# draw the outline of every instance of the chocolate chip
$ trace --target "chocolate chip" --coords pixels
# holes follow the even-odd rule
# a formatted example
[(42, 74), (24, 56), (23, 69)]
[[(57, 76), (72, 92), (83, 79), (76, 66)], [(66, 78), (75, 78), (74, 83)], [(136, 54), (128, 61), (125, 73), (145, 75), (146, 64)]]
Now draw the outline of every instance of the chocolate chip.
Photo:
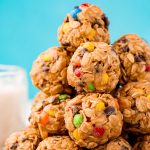
[(88, 50), (86, 48), (82, 48), (80, 51), (80, 56), (83, 57), (84, 53)]
[(70, 43), (68, 42), (62, 42), (62, 46), (70, 46)]
[(129, 52), (129, 48), (128, 45), (127, 45), (123, 47), (122, 50), (124, 52)]
[(91, 122), (91, 118), (90, 117), (86, 117), (87, 121), (87, 122)]
[(23, 137), (22, 140), (22, 142), (24, 142), (29, 139), (27, 137)]
[(75, 114), (79, 112), (79, 108), (75, 106), (72, 107), (73, 113), (74, 114)]
[(118, 83), (116, 87), (117, 89), (121, 89), (123, 86), (123, 84), (119, 83)]
[(50, 68), (48, 67), (44, 67), (41, 69), (45, 72), (48, 72)]
[(99, 65), (98, 63), (97, 63), (94, 68), (95, 68), (95, 72), (98, 73), (100, 72)]
[(129, 150), (126, 146), (122, 145), (121, 148), (121, 150)]
[(115, 111), (114, 107), (110, 106), (106, 107), (106, 109), (104, 111), (107, 116), (107, 117), (114, 113)]
[(126, 43), (128, 42), (128, 39), (124, 38), (121, 38), (119, 41), (119, 42)]
[(98, 20), (94, 20), (96, 21), (92, 22), (91, 26), (93, 29), (95, 25), (98, 25), (98, 29), (99, 28), (102, 26), (100, 22)]
[(43, 99), (42, 104), (45, 105), (46, 103), (45, 99), (44, 101)]
[(84, 82), (78, 82), (78, 86), (84, 87)]
[(135, 56), (134, 57), (135, 61), (137, 62), (146, 61), (146, 58), (142, 55), (137, 55)]
[(64, 20), (64, 22), (69, 22), (69, 17), (67, 16)]
[(48, 101), (54, 105), (56, 105), (60, 103), (60, 101), (58, 97), (51, 97), (48, 99), (50, 100)]
[(102, 19), (104, 22), (107, 29), (109, 25), (109, 21), (106, 15), (104, 13), (102, 16)]
[(9, 148), (12, 150), (16, 150), (18, 146), (18, 143), (13, 143), (13, 145)]

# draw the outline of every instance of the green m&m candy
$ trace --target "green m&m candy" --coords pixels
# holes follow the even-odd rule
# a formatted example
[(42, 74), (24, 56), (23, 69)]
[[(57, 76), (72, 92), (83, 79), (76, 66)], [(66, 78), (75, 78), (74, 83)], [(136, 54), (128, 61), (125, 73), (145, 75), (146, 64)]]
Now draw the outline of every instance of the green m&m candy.
[(95, 92), (95, 88), (93, 84), (92, 83), (88, 83), (88, 85), (87, 86), (89, 90), (93, 92), (94, 90)]
[(82, 125), (83, 120), (83, 116), (80, 114), (76, 114), (73, 119), (73, 123), (76, 128), (80, 127), (81, 123)]
[(71, 97), (67, 94), (60, 94), (59, 96), (59, 100), (62, 101), (68, 99), (66, 98), (70, 98)]

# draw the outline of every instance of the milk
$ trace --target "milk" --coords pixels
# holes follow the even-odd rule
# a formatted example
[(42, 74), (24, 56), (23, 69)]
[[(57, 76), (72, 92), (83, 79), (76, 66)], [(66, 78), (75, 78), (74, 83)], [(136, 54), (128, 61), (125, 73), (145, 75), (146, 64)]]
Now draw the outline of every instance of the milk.
[(13, 132), (21, 129), (25, 126), (23, 118), (24, 119), (25, 117), (25, 110), (27, 99), (28, 99), (27, 94), (27, 84), (26, 75), (24, 71), (20, 68), (12, 66), (8, 66), (0, 65), (0, 149), (4, 146), (4, 142), (9, 135)]

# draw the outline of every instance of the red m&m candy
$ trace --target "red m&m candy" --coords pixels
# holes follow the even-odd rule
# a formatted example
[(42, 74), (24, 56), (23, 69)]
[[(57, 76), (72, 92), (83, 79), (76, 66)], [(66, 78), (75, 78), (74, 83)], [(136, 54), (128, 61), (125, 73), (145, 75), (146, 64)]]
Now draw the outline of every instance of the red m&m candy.
[(81, 75), (81, 69), (80, 68), (76, 68), (75, 71), (75, 75), (78, 77), (82, 76)]
[(146, 67), (146, 71), (149, 72), (150, 72), (150, 64), (147, 64)]
[(95, 127), (93, 131), (94, 136), (96, 137), (100, 137), (104, 135), (105, 131), (105, 129), (101, 127)]
[(83, 7), (87, 7), (91, 5), (88, 3), (84, 3), (79, 6)]

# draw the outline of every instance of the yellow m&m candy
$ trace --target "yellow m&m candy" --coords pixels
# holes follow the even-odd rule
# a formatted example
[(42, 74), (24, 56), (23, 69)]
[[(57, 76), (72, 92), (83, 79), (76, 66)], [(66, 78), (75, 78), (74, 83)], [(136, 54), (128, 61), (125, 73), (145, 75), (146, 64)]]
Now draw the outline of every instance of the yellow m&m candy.
[(49, 116), (54, 117), (55, 117), (55, 111), (51, 110), (50, 110), (47, 112)]
[(96, 105), (96, 110), (104, 110), (105, 109), (105, 105), (102, 101), (97, 104)]
[(91, 42), (87, 42), (83, 44), (82, 47), (86, 48), (89, 52), (92, 52), (94, 49), (94, 44)]
[(106, 85), (108, 83), (109, 79), (109, 77), (107, 73), (103, 73), (102, 76), (101, 83), (102, 85)]
[(77, 140), (79, 140), (80, 139), (78, 131), (78, 129), (75, 129), (73, 132), (73, 137)]
[(42, 60), (47, 62), (52, 60), (52, 59), (51, 55), (45, 54), (43, 55), (42, 56)]
[(63, 29), (62, 29), (64, 33), (67, 33), (69, 30), (69, 23), (64, 23), (63, 25)]
[(94, 29), (91, 29), (88, 35), (88, 39), (91, 40), (92, 40), (95, 35), (95, 33), (96, 33)]

